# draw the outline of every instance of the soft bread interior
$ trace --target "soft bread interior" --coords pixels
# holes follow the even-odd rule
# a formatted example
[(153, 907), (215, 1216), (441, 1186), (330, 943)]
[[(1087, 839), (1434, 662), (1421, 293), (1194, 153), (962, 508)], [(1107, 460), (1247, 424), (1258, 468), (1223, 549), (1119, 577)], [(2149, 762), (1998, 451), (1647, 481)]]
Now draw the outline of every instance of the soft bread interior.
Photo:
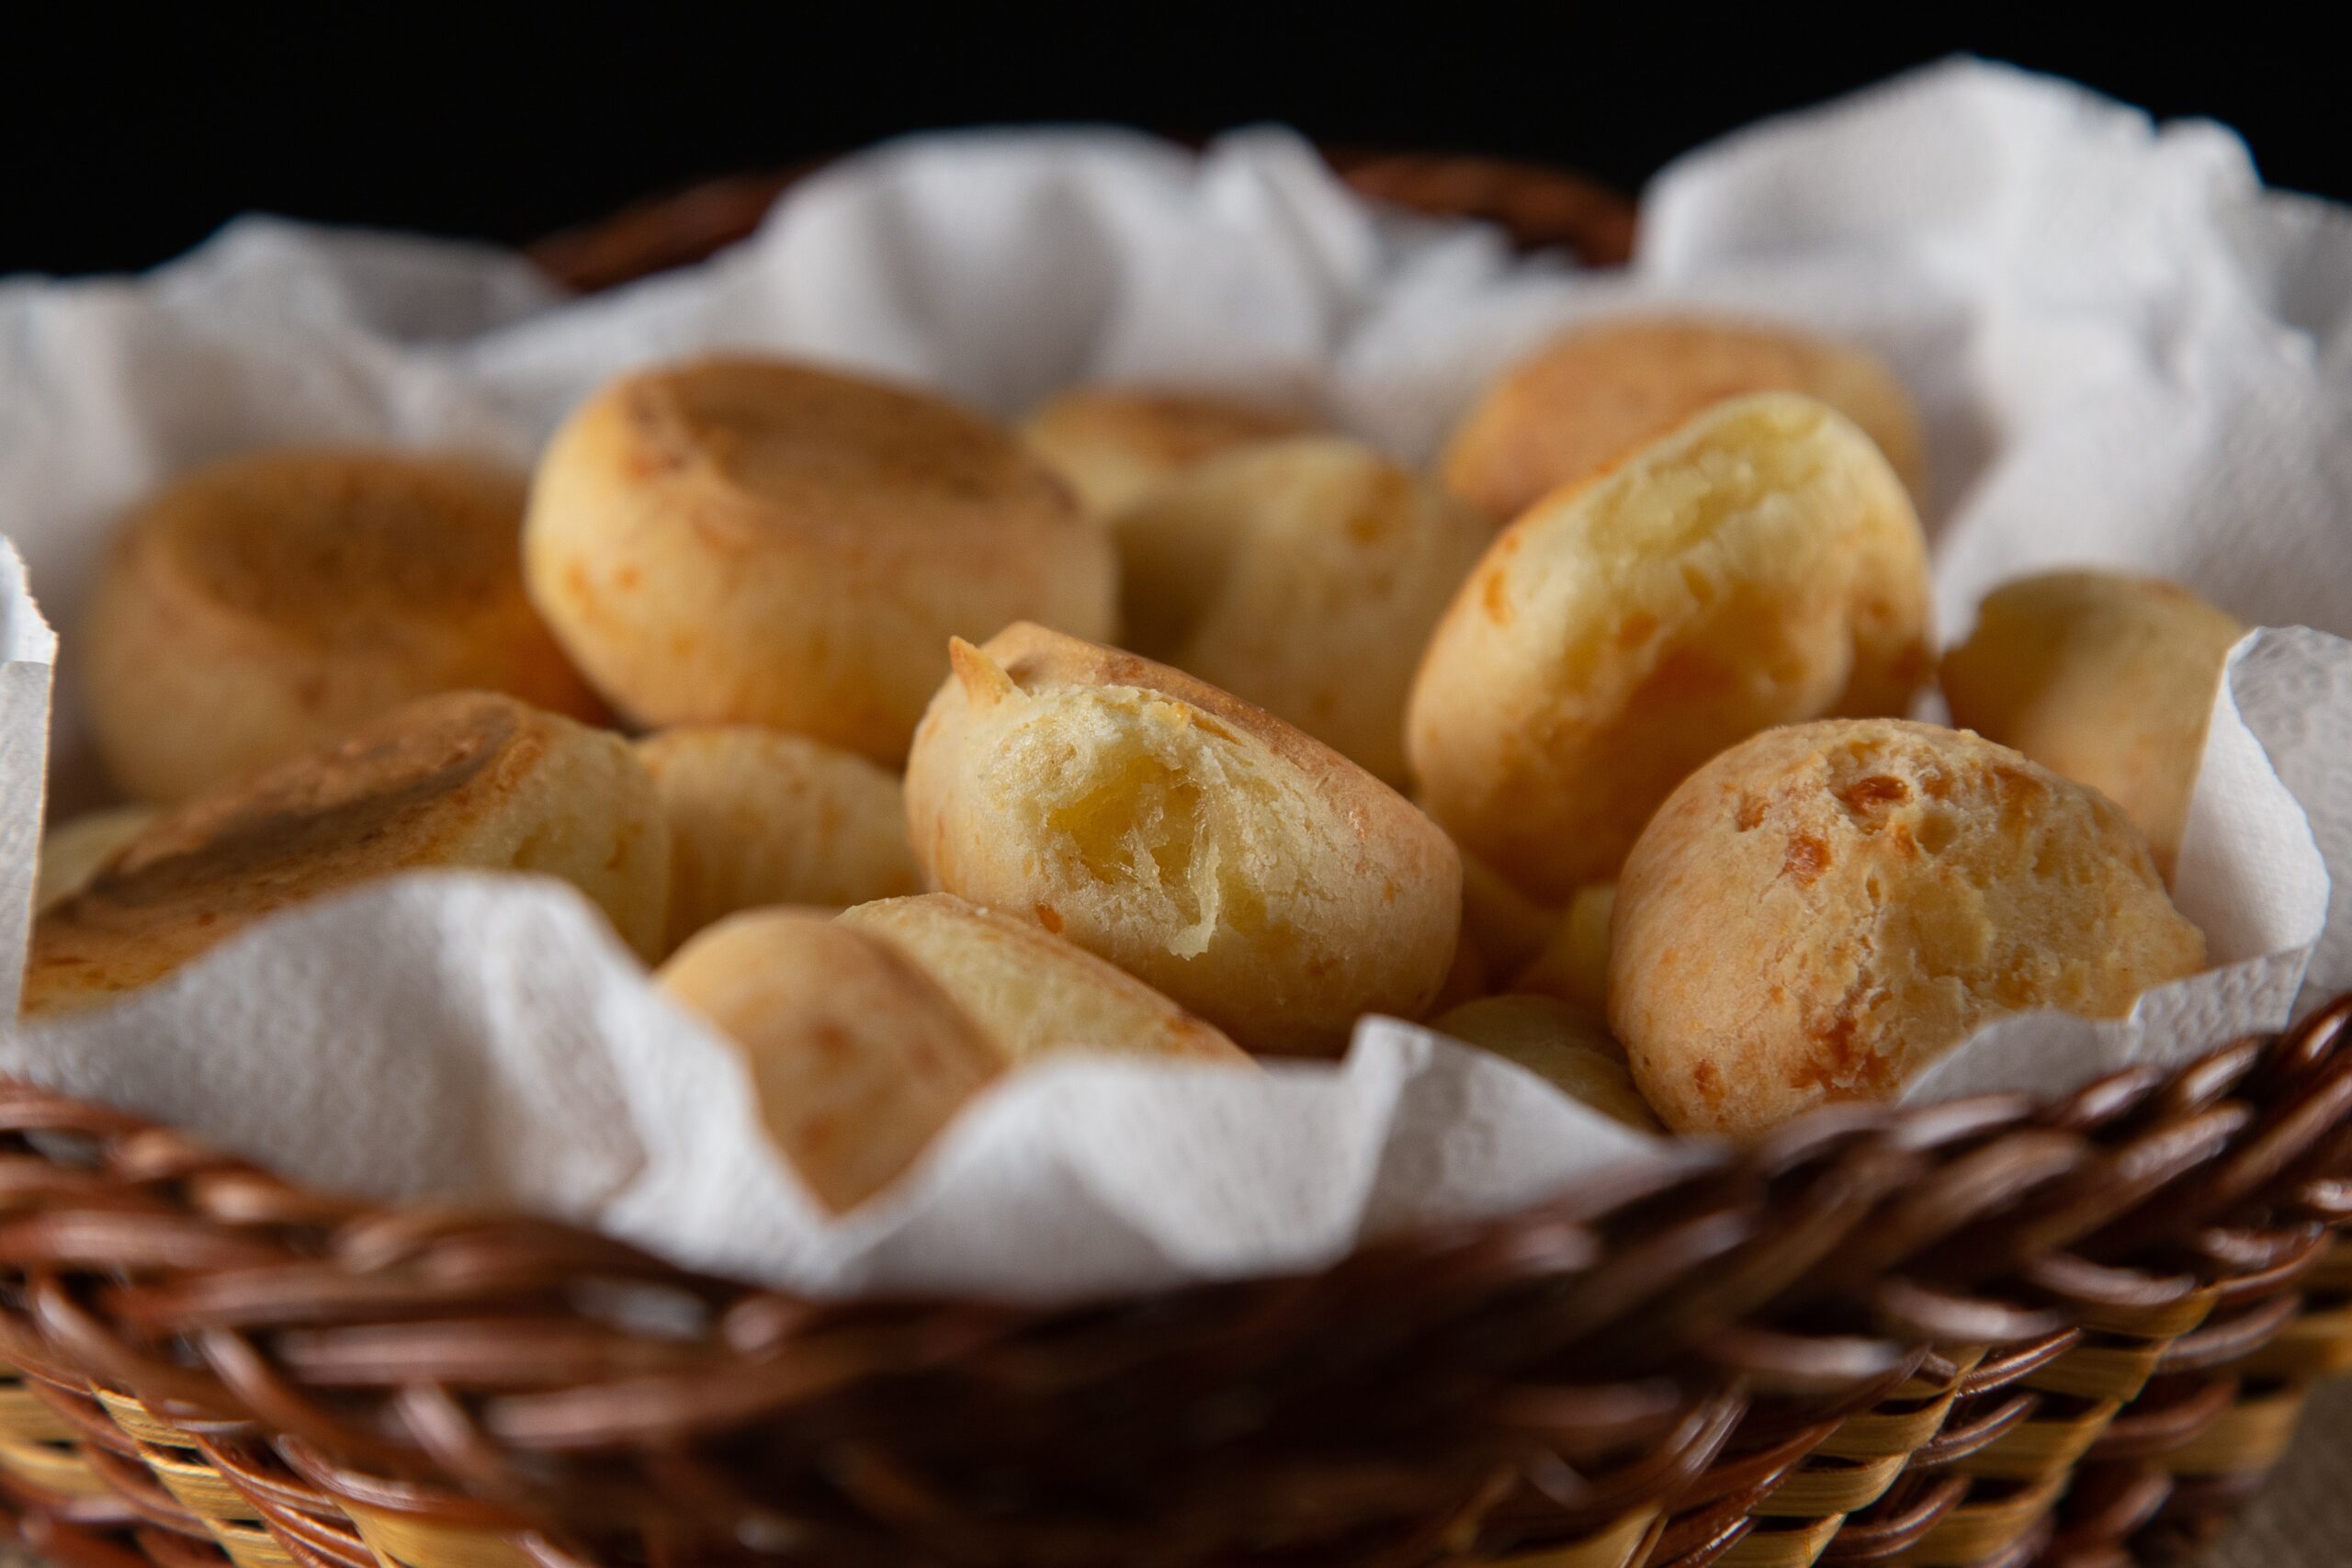
[[(1136, 687), (1048, 690), (1031, 698), (1031, 716), (1009, 729), (991, 765), (1023, 784), (1018, 799), (1042, 856), (1046, 885), (1131, 911), (1171, 954), (1188, 958), (1206, 952), (1222, 930), (1254, 938), (1265, 930), (1272, 900), (1313, 900), (1319, 896), (1311, 868), (1350, 850), (1322, 819), (1329, 814), (1252, 742), (1192, 706)], [(1055, 917), (1049, 901), (1037, 917), (1050, 928)]]

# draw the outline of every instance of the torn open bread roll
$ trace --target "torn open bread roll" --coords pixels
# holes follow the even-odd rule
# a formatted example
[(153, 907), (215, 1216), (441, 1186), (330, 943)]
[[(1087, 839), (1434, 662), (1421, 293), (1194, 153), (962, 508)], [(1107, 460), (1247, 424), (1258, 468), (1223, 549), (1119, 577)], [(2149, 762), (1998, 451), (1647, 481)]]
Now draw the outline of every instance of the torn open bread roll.
[(1014, 626), (978, 649), (963, 643), (917, 734), (906, 781), (910, 844), (933, 886), (1042, 925), (1136, 975), (1253, 1050), (1307, 1054), (1338, 1051), (1357, 1017), (1370, 1010), (1418, 1017), (1446, 976), (1460, 921), (1461, 867), (1452, 842), (1412, 806), (1351, 761), (1269, 715), (1181, 671), (1032, 626)]

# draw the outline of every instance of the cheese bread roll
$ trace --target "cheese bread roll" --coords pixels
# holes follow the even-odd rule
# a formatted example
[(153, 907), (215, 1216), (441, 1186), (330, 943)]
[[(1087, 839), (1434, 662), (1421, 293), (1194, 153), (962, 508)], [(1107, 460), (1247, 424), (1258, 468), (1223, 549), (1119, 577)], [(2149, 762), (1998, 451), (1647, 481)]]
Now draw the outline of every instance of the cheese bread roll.
[(1461, 863), (1452, 843), (1418, 810), (1354, 764), (1264, 712), (1168, 667), (1029, 626), (1015, 626), (980, 648), (956, 644), (954, 673), (938, 692), (917, 736), (907, 777), (910, 840), (931, 885), (1044, 926), (1136, 976), (1254, 1051), (1335, 1053), (1363, 1011), (1418, 1017), (1446, 976), (1461, 915)]

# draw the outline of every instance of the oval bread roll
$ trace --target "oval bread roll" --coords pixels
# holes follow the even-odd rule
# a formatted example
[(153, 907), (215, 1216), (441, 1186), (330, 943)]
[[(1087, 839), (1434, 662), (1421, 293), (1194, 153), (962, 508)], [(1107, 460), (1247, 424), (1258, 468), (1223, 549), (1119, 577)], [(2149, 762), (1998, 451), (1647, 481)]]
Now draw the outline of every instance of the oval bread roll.
[(1407, 744), (1426, 806), (1465, 849), (1541, 899), (1564, 900), (1581, 884), (1610, 881), (1652, 811), (1691, 770), (1725, 747), (1763, 728), (1826, 715), (1901, 714), (1928, 671), (1929, 598), (1924, 536), (1903, 487), (1867, 437), (1826, 404), (1783, 393), (1720, 403), (1587, 486), (1554, 494), (1504, 531), (1448, 611), (1427, 652), (1408, 705)]
[(841, 908), (915, 891), (920, 882), (906, 840), (903, 795), (899, 778), (864, 758), (803, 737), (746, 726), (674, 728), (638, 741), (637, 755), (650, 774), (667, 822), (672, 852), (668, 939), (671, 948), (725, 916), (761, 906), (797, 905)]
[(836, 1214), (854, 1208), (902, 1174), (962, 1106), (1001, 1070), (997, 1054), (944, 990), (889, 944), (837, 924), (823, 912), (774, 909), (734, 916), (699, 934), (660, 969), (656, 982), (670, 997), (704, 1018), (739, 1047), (752, 1080), (762, 1122), (773, 1142), (817, 1200)]
[(47, 829), (40, 847), (35, 912), (44, 910), (79, 890), (118, 850), (138, 836), (158, 815), (154, 807), (131, 805), (85, 813)]
[(1122, 620), (1125, 646), (1214, 684), (1286, 720), (1393, 784), (1405, 779), (1403, 721), (1406, 696), (1430, 631), (1495, 534), (1490, 521), (1359, 443), (1335, 436), (1304, 436), (1250, 446), (1204, 462), (1111, 518), (1122, 560)]
[(2143, 991), (2203, 967), (2202, 934), (2171, 906), (2143, 838), (2113, 803), (2008, 750), (1965, 732), (1894, 720), (1833, 720), (1769, 731), (1724, 752), (1678, 788), (1644, 833), (1619, 881), (1611, 942), (1609, 1014), (1645, 1098), (1670, 1129), (1750, 1138), (1825, 1100), (1886, 1099), (1984, 1022), (2041, 1008), (2101, 1018), (2123, 1016)]
[(525, 532), (525, 573), (532, 598), (591, 680), (627, 715), (645, 726), (744, 723), (809, 735), (894, 766), (942, 674), (949, 636), (984, 637), (1024, 616), (1090, 637), (1109, 636), (1114, 613), (1115, 565), (1110, 542), (1056, 479), (1007, 432), (964, 409), (920, 393), (777, 360), (709, 359), (633, 374), (609, 385), (570, 416), (545, 453), (533, 484)]
[(1195, 394), (1106, 386), (1079, 388), (1055, 398), (1030, 415), (1021, 433), (1031, 447), (1069, 485), (1090, 514), (1103, 518), (1125, 508), (1201, 460), (1248, 444), (1303, 433), (1306, 425), (1295, 419), (1227, 400)]
[(843, 912), (841, 923), (891, 943), (917, 964), (954, 998), (1005, 1057), (1017, 1064), (1068, 1049), (1216, 1062), (1248, 1062), (1248, 1056), (1223, 1033), (1125, 972), (1031, 923), (1017, 920), (944, 893), (879, 900)]
[(572, 884), (601, 908), (630, 946), (650, 958), (661, 952), (669, 862), (667, 837), (650, 781), (622, 739), (502, 695), (463, 692), (422, 699), (373, 719), (340, 741), (166, 811), (120, 850), (80, 890), (40, 914), (32, 938), (23, 996), (28, 1015), (92, 1005), (155, 980), (271, 912), (397, 872), (434, 865), (555, 875)]
[(1577, 1100), (1630, 1126), (1654, 1133), (1662, 1130), (1629, 1073), (1622, 1049), (1589, 1014), (1550, 997), (1510, 994), (1473, 1001), (1438, 1017), (1430, 1027), (1464, 1043), (1513, 1061)]
[(507, 692), (541, 707), (593, 721), (604, 711), (534, 612), (524, 592), (517, 548), (525, 493), (520, 479), (469, 461), (369, 452), (301, 449), (232, 458), (184, 476), (130, 517), (103, 561), (76, 653), (95, 739), (107, 771), (128, 795), (166, 805), (332, 740), (363, 720), (418, 696), (464, 688)]
[(2170, 877), (2198, 773), (2212, 704), (2229, 650), (2248, 628), (2183, 587), (2161, 581), (2096, 571), (2062, 571), (2021, 579), (2000, 587), (1984, 601), (1973, 636), (1944, 657), (1940, 680), (1955, 721), (2109, 796), (2146, 832), (2160, 870)]
[(1163, 666), (1030, 626), (1015, 626), (978, 649), (963, 644), (917, 735), (907, 778), (910, 839), (932, 886), (1031, 919), (1130, 971), (1256, 1052), (1336, 1052), (1363, 1011), (1419, 1017), (1447, 973), (1460, 916), (1460, 862), (1451, 842), (1417, 809), (1342, 757), (1227, 694)]
[(1786, 331), (1725, 321), (1659, 318), (1623, 320), (1579, 328), (1558, 338), (1497, 380), (1457, 427), (1442, 460), (1443, 481), (1450, 491), (1499, 519), (1511, 519), (1559, 485), (1580, 480), (1718, 401), (1763, 391), (1805, 394), (1837, 408), (1875, 442), (1915, 498), (1925, 494), (1924, 448), (1917, 413), (1901, 385), (1870, 355)]

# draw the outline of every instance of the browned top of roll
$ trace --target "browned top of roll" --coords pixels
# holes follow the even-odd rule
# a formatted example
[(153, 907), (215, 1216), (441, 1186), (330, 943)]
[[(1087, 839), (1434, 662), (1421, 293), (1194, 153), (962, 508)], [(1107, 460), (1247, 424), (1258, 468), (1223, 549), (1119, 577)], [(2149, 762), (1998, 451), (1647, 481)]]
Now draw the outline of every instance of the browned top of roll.
[(313, 645), (358, 643), (396, 629), (419, 609), (440, 620), (524, 603), (516, 547), (525, 494), (521, 479), (471, 461), (366, 451), (309, 450), (261, 454), (212, 464), (173, 485), (133, 519), (127, 546), (167, 552), (178, 569), (175, 576), (217, 605)]

